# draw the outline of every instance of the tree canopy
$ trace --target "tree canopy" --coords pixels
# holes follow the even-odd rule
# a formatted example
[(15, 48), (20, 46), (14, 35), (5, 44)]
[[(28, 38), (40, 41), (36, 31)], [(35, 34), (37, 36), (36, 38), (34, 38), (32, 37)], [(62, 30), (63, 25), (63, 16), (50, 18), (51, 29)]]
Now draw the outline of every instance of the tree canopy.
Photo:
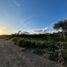
[(66, 29), (67, 29), (67, 20), (62, 20), (64, 21), (59, 21), (58, 23), (54, 24), (53, 28), (58, 30), (58, 29), (62, 28), (63, 30)]

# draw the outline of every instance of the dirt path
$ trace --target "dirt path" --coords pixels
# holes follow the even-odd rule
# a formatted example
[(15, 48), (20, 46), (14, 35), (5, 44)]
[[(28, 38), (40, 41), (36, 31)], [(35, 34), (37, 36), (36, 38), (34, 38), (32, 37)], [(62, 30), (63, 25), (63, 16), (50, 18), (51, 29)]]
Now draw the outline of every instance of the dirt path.
[(27, 50), (25, 53), (21, 52), (19, 47), (15, 45), (14, 45), (10, 42), (7, 41), (3, 39), (0, 39), (0, 67), (63, 67), (59, 64), (57, 64), (51, 61), (45, 59), (39, 56), (34, 54), (31, 52)]

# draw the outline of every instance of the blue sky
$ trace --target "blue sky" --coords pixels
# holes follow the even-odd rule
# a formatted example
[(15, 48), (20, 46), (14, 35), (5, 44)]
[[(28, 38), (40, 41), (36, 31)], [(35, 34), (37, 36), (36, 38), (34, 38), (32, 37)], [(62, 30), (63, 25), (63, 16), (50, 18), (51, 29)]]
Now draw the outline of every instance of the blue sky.
[(46, 27), (50, 29), (51, 30), (54, 23), (58, 22), (59, 21), (67, 18), (67, 0), (0, 0), (0, 34), (7, 33), (13, 33), (18, 31), (19, 30), (29, 31), (33, 29), (44, 29)]

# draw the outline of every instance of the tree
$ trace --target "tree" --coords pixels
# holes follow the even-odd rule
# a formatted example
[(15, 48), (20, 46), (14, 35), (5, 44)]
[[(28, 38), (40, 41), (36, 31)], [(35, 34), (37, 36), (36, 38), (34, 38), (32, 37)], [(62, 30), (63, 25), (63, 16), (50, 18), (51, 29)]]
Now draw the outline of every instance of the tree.
[(65, 38), (65, 33), (67, 33), (67, 20), (63, 20), (65, 21), (59, 21), (58, 23), (54, 24), (53, 28), (57, 30), (61, 29), (63, 34), (64, 40)]
[(18, 32), (18, 35), (20, 35), (21, 31), (20, 29)]

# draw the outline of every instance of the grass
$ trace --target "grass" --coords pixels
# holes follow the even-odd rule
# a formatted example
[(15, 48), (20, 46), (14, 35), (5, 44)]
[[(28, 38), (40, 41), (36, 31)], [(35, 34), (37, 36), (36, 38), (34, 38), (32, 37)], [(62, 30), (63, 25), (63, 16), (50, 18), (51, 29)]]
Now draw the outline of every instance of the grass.
[[(53, 33), (55, 34), (44, 34), (40, 35), (42, 34), (36, 35), (21, 35), (23, 34), (19, 35), (17, 35), (13, 34), (15, 35), (10, 35), (9, 38), (11, 40), (16, 44), (14, 45), (17, 45), (23, 48), (25, 49), (21, 51), (25, 51), (27, 49), (32, 49), (35, 51), (33, 52), (45, 58), (58, 62), (62, 64), (67, 65), (67, 38), (66, 36), (65, 41), (62, 36), (59, 37), (58, 33)], [(60, 50), (62, 51), (59, 51)], [(60, 54), (62, 55), (59, 55)]]

